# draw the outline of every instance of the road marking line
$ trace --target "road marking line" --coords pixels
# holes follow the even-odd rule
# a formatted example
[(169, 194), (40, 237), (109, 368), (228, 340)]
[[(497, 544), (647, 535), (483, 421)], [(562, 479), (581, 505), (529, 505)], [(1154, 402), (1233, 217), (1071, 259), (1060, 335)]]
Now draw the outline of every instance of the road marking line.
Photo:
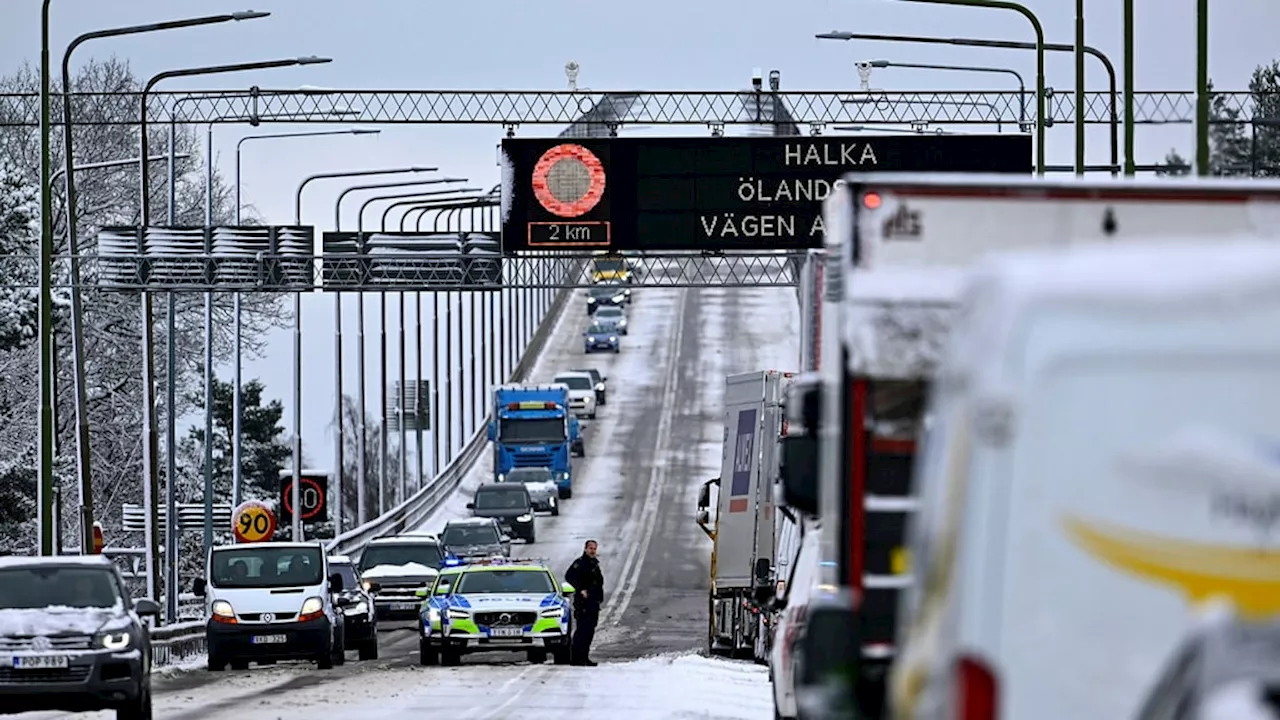
[(678, 318), (672, 343), (668, 356), (668, 364), (661, 401), (662, 412), (659, 421), (648, 490), (638, 518), (640, 533), (638, 541), (632, 543), (623, 566), (618, 591), (610, 597), (601, 615), (601, 624), (606, 626), (619, 624), (638, 586), (639, 578), (647, 551), (657, 526), (658, 513), (667, 478), (667, 462), (672, 420), (676, 410), (680, 356), (685, 324), (685, 311), (689, 290), (681, 290), (674, 317)]
[[(482, 714), (474, 715), (475, 710), (470, 711), (464, 716), (476, 720), (487, 720), (494, 717), (519, 700), (527, 690), (532, 689), (533, 683), (529, 682), (515, 690), (499, 705), (487, 710), (480, 706), (476, 706)], [(491, 693), (489, 697), (502, 697), (508, 692), (510, 688), (536, 671), (546, 666), (535, 665), (527, 667), (506, 682), (495, 692)]]

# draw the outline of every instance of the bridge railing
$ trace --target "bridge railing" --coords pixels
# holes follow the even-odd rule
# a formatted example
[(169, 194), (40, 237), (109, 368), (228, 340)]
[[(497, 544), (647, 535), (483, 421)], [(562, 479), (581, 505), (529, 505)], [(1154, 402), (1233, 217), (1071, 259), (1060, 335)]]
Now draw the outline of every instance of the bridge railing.
[[(357, 555), (372, 539), (394, 535), (419, 527), (459, 486), (487, 445), (485, 426), (488, 421), (487, 416), (458, 455), (426, 485), (403, 502), (382, 515), (331, 540), (327, 546), (330, 554)], [(153, 664), (157, 666), (177, 665), (200, 658), (207, 651), (203, 601), (188, 593), (180, 596), (180, 621), (152, 629)], [(520, 382), (526, 379), (541, 355), (574, 290), (570, 287), (559, 290), (513, 371), (511, 381)]]

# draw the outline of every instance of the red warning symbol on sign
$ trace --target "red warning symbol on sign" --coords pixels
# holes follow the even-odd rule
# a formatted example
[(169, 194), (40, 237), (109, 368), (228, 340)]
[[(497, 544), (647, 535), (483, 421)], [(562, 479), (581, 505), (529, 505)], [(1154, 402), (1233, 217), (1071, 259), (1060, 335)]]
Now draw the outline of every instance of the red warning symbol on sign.
[(554, 146), (543, 153), (533, 169), (532, 184), (534, 194), (539, 203), (551, 214), (564, 218), (578, 218), (591, 211), (602, 199), (606, 185), (606, 171), (600, 159), (588, 149), (578, 144), (567, 143)]

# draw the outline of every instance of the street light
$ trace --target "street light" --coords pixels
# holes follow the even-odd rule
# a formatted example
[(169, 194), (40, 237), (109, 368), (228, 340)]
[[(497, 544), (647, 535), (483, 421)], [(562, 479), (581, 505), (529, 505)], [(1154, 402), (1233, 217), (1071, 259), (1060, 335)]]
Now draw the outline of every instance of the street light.
[[(335, 292), (335, 372), (336, 406), (335, 491), (338, 502), (335, 518), (335, 536), (342, 533), (343, 519), (343, 458), (342, 371), (342, 315), (341, 292)], [(293, 388), (295, 403), (293, 417), (295, 432), (293, 460), (293, 503), (295, 508), (300, 508), (301, 448), (300, 430), (301, 426), (301, 303), (299, 294), (295, 299), (294, 338), (293, 350), (295, 371)], [(430, 172), (438, 170), (434, 167), (410, 166), (408, 167), (316, 173), (304, 178), (297, 187), (295, 198), (295, 224), (302, 225), (302, 196), (305, 189), (311, 182), (319, 180)], [(341, 229), (340, 196), (335, 204), (335, 230)], [(300, 513), (294, 513), (295, 541), (301, 534)], [(362, 434), (361, 450), (357, 461), (361, 469), (364, 465)], [(363, 499), (362, 495), (357, 503), (362, 518)], [(363, 354), (361, 354), (360, 373), (363, 378)], [(358, 294), (360, 307), (363, 308), (363, 294)], [(319, 256), (323, 257), (323, 240), (319, 239), (321, 244)], [(363, 325), (360, 330), (361, 343), (363, 343)], [(360, 396), (363, 402), (363, 383)]]
[[(232, 449), (233, 454), (232, 503), (239, 504), (242, 494), (242, 435), (243, 407), (242, 392), (243, 382), (242, 353), (242, 295), (238, 290), (234, 295), (234, 369)], [(352, 128), (344, 130), (290, 132), (248, 135), (240, 138), (236, 143), (234, 188), (235, 196), (235, 225), (241, 225), (242, 200), (241, 167), (242, 149), (245, 142), (255, 140), (315, 137), (345, 135), (368, 135), (381, 133), (379, 129)], [(330, 114), (345, 115), (359, 114), (358, 111), (334, 109)], [(211, 140), (208, 154), (212, 155)]]
[[(52, 176), (51, 127), (50, 0), (43, 0), (41, 14), (40, 111), (40, 145), (41, 239), (38, 310), (40, 373), (38, 498), (40, 553), (47, 555), (53, 552), (53, 452), (52, 379), (44, 376), (52, 366), (52, 260), (53, 250), (52, 197), (49, 183)], [(92, 501), (87, 418), (83, 417), (85, 394), (79, 349), (83, 330), (80, 310), (78, 250), (74, 219), (75, 200), (74, 172), (66, 171), (64, 177), (66, 202), (72, 221), (68, 225), (68, 239), (72, 276), (73, 354), (76, 358), (78, 468), (80, 477), (81, 498), (82, 548), (92, 548)], [(74, 161), (71, 125), (69, 62), (71, 55), (78, 46), (92, 39), (115, 37), (267, 17), (271, 13), (251, 11), (230, 13), (95, 31), (77, 36), (64, 52), (62, 73), (64, 101), (63, 108), (65, 166), (70, 169)], [(145, 167), (148, 154), (143, 152), (138, 160)]]
[[(814, 35), (819, 39), (897, 42), (1005, 49), (1036, 50), (1038, 44), (1029, 42), (953, 37), (939, 37), (870, 33), (856, 33), (844, 31), (834, 31)], [(1118, 89), (1116, 68), (1110, 58), (1098, 49), (1085, 45), (1083, 49), (1084, 53), (1099, 59), (1108, 75), (1110, 101), (1109, 105), (1111, 161), (1112, 168), (1120, 168), (1119, 135), (1120, 120), (1117, 105)], [(1133, 175), (1134, 151), (1131, 140), (1132, 132), (1131, 127), (1126, 131), (1125, 174)], [(1059, 43), (1044, 43), (1043, 50), (1055, 52), (1074, 52), (1075, 45)]]
[(896, 62), (887, 60), (871, 60), (864, 63), (873, 68), (895, 68), (933, 70), (1012, 75), (1019, 82), (1019, 126), (1024, 128), (1026, 124), (1025, 111), (1025, 97), (1026, 91), (1024, 78), (1016, 69), (994, 66), (981, 66), (911, 63)]
[[(337, 200), (338, 205), (351, 192), (362, 190), (372, 190), (466, 182), (464, 178), (445, 178), (422, 181), (411, 181), (351, 186), (340, 193)], [(375, 201), (413, 197), (422, 198), (453, 194), (467, 191), (450, 189), (431, 192), (421, 191), (371, 197), (363, 202), (357, 213), (357, 234), (364, 232), (363, 219), (366, 209)], [(385, 390), (386, 378), (386, 299), (383, 293), (380, 298), (381, 330), (380, 376), (383, 386), (380, 393), (381, 401), (381, 417), (385, 420), (387, 407)], [(387, 470), (387, 436), (385, 430), (379, 434), (379, 514), (385, 512), (385, 490), (389, 477)], [(360, 401), (362, 410), (360, 434), (360, 450), (362, 457), (365, 452), (367, 436), (367, 422), (363, 414), (365, 399), (364, 344), (362, 336), (360, 344)], [(357, 309), (358, 323), (363, 337), (364, 319), (363, 292), (360, 292)], [(367, 485), (367, 466), (357, 478), (359, 492), (363, 494)]]
[[(153, 307), (150, 292), (141, 292), (143, 322), (142, 335), (144, 384), (147, 395), (144, 405), (144, 466), (146, 470), (148, 487), (154, 498), (159, 496), (159, 486), (157, 462), (158, 449), (154, 411), (155, 373), (153, 350)], [(296, 58), (174, 69), (152, 75), (142, 89), (140, 100), (140, 157), (148, 157), (148, 105), (150, 93), (157, 84), (166, 79), (212, 75), (256, 70), (330, 63), (332, 59), (309, 56)], [(206, 407), (205, 442), (205, 470), (203, 547), (206, 555), (213, 544), (213, 491), (211, 477), (212, 407)], [(148, 164), (141, 162), (139, 180), (140, 202), (140, 226), (144, 229), (150, 225), (150, 181)], [(212, 293), (206, 293), (205, 304), (206, 318), (212, 313)], [(176, 540), (176, 521), (171, 517), (171, 546)], [(158, 555), (157, 538), (148, 538), (152, 552)], [(154, 525), (158, 512), (153, 501), (149, 511)], [(170, 587), (168, 601), (173, 602), (176, 588)], [(176, 563), (176, 558), (170, 558), (171, 574)], [(206, 349), (206, 365), (212, 362)], [(156, 590), (158, 595), (158, 580), (154, 580)], [(211, 394), (206, 386), (206, 398)]]

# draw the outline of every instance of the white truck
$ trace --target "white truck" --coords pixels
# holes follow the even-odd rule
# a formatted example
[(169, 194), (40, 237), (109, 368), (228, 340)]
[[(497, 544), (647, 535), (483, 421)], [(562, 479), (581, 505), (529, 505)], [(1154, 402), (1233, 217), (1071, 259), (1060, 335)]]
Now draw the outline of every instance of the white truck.
[[(1185, 179), (1016, 178), (1004, 175), (849, 174), (847, 175), (825, 205), (827, 263), (824, 268), (819, 347), (822, 380), (818, 488), (801, 486), (813, 478), (803, 474), (782, 478), (786, 495), (813, 500), (808, 505), (791, 503), (799, 513), (820, 512), (824, 563), (819, 582), (850, 598), (847, 620), (829, 619), (856, 628), (847, 659), (826, 654), (834, 669), (847, 662), (861, 664), (861, 686), (850, 689), (867, 718), (883, 713), (885, 673), (897, 652), (900, 596), (913, 585), (911, 556), (906, 550), (906, 528), (918, 507), (912, 484), (918, 436), (939, 353), (946, 342), (960, 274), (987, 255), (1000, 251), (1142, 240), (1150, 236), (1197, 238), (1247, 234), (1277, 237), (1280, 232), (1280, 183)], [(822, 677), (821, 670), (810, 663), (808, 677)]]
[(769, 598), (777, 575), (776, 551), (780, 519), (776, 511), (773, 490), (778, 471), (780, 440), (786, 428), (781, 405), (794, 373), (767, 370), (727, 376), (725, 396), (725, 432), (721, 477), (705, 482), (698, 497), (697, 523), (712, 541), (707, 648), (713, 654), (748, 657), (764, 663), (768, 658), (769, 618), (756, 597)]

